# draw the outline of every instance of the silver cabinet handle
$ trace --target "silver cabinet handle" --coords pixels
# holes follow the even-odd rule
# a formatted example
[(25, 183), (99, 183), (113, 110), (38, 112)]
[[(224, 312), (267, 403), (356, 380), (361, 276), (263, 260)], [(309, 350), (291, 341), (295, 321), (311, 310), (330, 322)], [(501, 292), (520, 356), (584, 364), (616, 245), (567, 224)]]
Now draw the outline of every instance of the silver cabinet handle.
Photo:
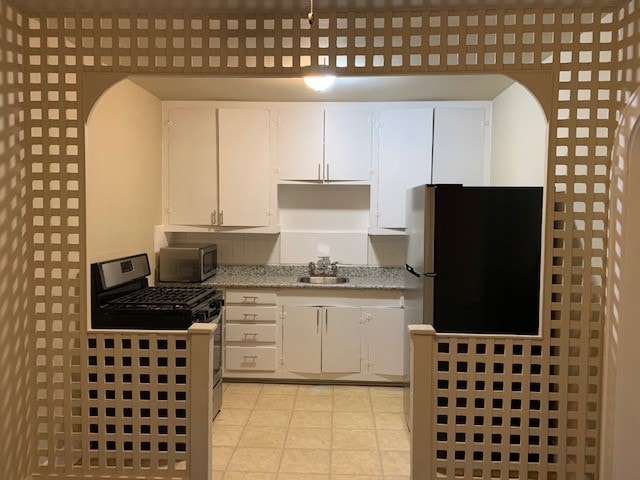
[(217, 211), (213, 211), (211, 214), (211, 223), (212, 225), (216, 225), (217, 221)]
[(325, 181), (329, 181), (330, 178), (329, 173), (329, 165), (327, 162), (326, 167), (326, 174)]
[(223, 210), (219, 211), (219, 225), (223, 225), (223, 211), (221, 211)]
[(328, 310), (325, 310), (325, 333), (328, 333)]
[(321, 165), (322, 164), (318, 163), (318, 179), (319, 181), (322, 180), (321, 175)]
[(317, 309), (316, 314), (316, 325), (317, 333), (320, 333), (319, 328), (319, 321), (320, 311), (321, 310)]
[(256, 355), (243, 355), (243, 358), (246, 359), (254, 359), (254, 360), (258, 358), (258, 356)]
[[(256, 303), (258, 297), (256, 296), (243, 296), (243, 302), (249, 302)], [(254, 315), (254, 314), (247, 314), (250, 315)]]

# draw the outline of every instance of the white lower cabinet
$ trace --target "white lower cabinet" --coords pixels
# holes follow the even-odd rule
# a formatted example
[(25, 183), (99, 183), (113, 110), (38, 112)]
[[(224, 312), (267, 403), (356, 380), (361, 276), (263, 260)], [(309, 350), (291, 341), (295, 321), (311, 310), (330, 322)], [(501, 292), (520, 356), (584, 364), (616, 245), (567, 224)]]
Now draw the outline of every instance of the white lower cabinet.
[(275, 293), (262, 291), (230, 290), (225, 293), (224, 352), (224, 375), (233, 377), (235, 373), (263, 374), (267, 372), (276, 372), (278, 365), (278, 333)]
[(277, 351), (275, 347), (259, 347), (253, 346), (249, 347), (233, 346), (227, 346), (225, 349), (225, 354), (226, 368), (230, 370), (251, 371), (275, 371)]
[(405, 368), (405, 353), (406, 323), (404, 317), (404, 310), (400, 308), (363, 308), (363, 314), (366, 336), (368, 372), (380, 375), (408, 375)]
[(232, 289), (225, 292), (224, 357), (223, 374), (225, 378), (300, 381), (403, 382), (407, 374), (405, 364), (405, 348), (406, 328), (401, 294), (397, 292), (357, 292), (318, 290), (316, 294), (286, 289), (277, 291)]
[(275, 343), (277, 339), (277, 327), (275, 324), (271, 325), (252, 324), (227, 324), (226, 328), (225, 339), (228, 342), (255, 342), (262, 343), (266, 342), (271, 343)]
[(356, 373), (361, 371), (361, 343), (362, 321), (360, 308), (342, 307), (324, 307), (324, 328), (322, 332), (322, 372), (327, 373)]
[(361, 371), (361, 308), (347, 307), (284, 306), (283, 311), (283, 370), (301, 373), (357, 373)]
[(320, 320), (321, 308), (304, 306), (283, 307), (282, 364), (284, 370), (300, 373), (321, 373), (322, 369), (321, 362), (321, 331)]

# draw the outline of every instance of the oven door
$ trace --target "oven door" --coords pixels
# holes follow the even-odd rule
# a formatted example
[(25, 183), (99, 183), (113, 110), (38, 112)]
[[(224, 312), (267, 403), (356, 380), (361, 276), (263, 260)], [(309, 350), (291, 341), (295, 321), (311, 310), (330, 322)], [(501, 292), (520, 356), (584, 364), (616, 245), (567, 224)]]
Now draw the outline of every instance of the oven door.
[(211, 321), (219, 326), (214, 333), (213, 350), (213, 389), (212, 393), (213, 407), (213, 417), (215, 418), (221, 409), (223, 393), (222, 370), (222, 320), (222, 315), (219, 314), (211, 320)]
[(214, 333), (213, 360), (213, 381), (214, 387), (222, 378), (222, 323), (221, 321), (222, 315), (218, 315), (211, 320), (213, 323), (218, 325), (218, 327)]

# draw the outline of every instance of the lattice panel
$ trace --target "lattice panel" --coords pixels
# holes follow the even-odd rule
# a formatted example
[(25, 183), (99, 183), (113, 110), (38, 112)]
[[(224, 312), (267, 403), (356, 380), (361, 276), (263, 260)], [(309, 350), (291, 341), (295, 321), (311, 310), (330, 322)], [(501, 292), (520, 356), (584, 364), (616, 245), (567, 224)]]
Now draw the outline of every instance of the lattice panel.
[[(445, 478), (499, 479), (520, 478), (534, 479), (547, 478), (547, 463), (557, 463), (557, 459), (547, 455), (547, 445), (557, 445), (558, 440), (550, 431), (549, 420), (560, 407), (546, 403), (547, 367), (542, 345), (520, 340), (486, 340), (460, 337), (438, 343), (436, 419), (437, 425), (436, 443), (437, 473)], [(460, 463), (468, 465), (468, 472), (460, 469)]]
[[(616, 69), (614, 61), (616, 18), (599, 9), (519, 9), (407, 13), (363, 12), (322, 14), (312, 28), (299, 17), (260, 14), (241, 16), (147, 14), (97, 15), (43, 15), (29, 18), (26, 73), (29, 91), (30, 194), (35, 266), (37, 335), (40, 345), (38, 371), (39, 440), (42, 471), (65, 472), (78, 461), (70, 452), (88, 447), (87, 413), (80, 400), (89, 387), (79, 373), (85, 357), (78, 356), (83, 343), (85, 290), (84, 203), (84, 135), (80, 108), (83, 71), (215, 74), (297, 74), (302, 66), (326, 59), (348, 75), (402, 73), (550, 71), (554, 79), (552, 115), (550, 119), (542, 339), (469, 341), (469, 352), (458, 352), (459, 340), (441, 338), (438, 343), (450, 345), (448, 353), (441, 350), (438, 357), (450, 364), (437, 375), (449, 385), (438, 390), (438, 397), (449, 397), (448, 418), (465, 418), (465, 435), (476, 434), (476, 415), (490, 433), (495, 410), (504, 410), (504, 424), (494, 427), (503, 447), (488, 434), (461, 450), (454, 427), (437, 425), (438, 449), (447, 456), (437, 460), (438, 469), (448, 478), (530, 478), (587, 479), (596, 477), (602, 342), (602, 314), (609, 157), (615, 120)], [(504, 376), (503, 391), (482, 390), (485, 404), (470, 418), (468, 395), (466, 406), (451, 403), (457, 384), (466, 375), (451, 363), (461, 354), (473, 372), (481, 362), (492, 376)], [(541, 365), (540, 382), (523, 375), (522, 382), (512, 381), (514, 364), (527, 368)], [(521, 400), (521, 410), (510, 410), (513, 400)], [(496, 344), (504, 346), (504, 354), (492, 353)], [(90, 473), (94, 468), (83, 459), (81, 467)], [(539, 351), (525, 363), (520, 360), (519, 347), (523, 357)], [(521, 432), (519, 440), (510, 438), (514, 428)], [(527, 396), (540, 397), (535, 406)], [(478, 345), (485, 345), (485, 353), (477, 353)], [(540, 427), (528, 424), (540, 417)], [(149, 475), (153, 472), (135, 470), (136, 474)]]
[(617, 74), (620, 81), (615, 95), (618, 102), (616, 117), (619, 123), (614, 140), (612, 156), (610, 190), (610, 219), (608, 245), (607, 302), (605, 340), (605, 380), (603, 400), (603, 438), (606, 442), (603, 446), (603, 478), (613, 478), (615, 411), (616, 397), (621, 393), (617, 391), (620, 346), (622, 301), (621, 294), (623, 289), (621, 276), (625, 266), (623, 262), (623, 248), (634, 248), (625, 237), (627, 231), (629, 179), (632, 165), (637, 164), (637, 159), (631, 159), (629, 150), (634, 126), (640, 121), (640, 60), (638, 56), (640, 44), (640, 4), (633, 0), (623, 5), (617, 13), (618, 20), (617, 31), (619, 42), (617, 46), (617, 55), (618, 65)]
[(189, 366), (186, 335), (89, 334), (83, 356), (87, 361), (83, 374), (87, 396), (84, 406), (86, 413), (83, 424), (85, 431), (80, 461), (103, 473), (118, 475), (143, 471), (169, 478), (181, 478), (187, 469), (189, 400), (188, 395)]
[(0, 0), (0, 358), (0, 403), (3, 412), (0, 421), (0, 478), (9, 480), (26, 478), (31, 470), (35, 427), (33, 405), (35, 374), (32, 357), (33, 339), (30, 312), (30, 275), (27, 209), (26, 163), (24, 87), (24, 44), (24, 17), (4, 1)]

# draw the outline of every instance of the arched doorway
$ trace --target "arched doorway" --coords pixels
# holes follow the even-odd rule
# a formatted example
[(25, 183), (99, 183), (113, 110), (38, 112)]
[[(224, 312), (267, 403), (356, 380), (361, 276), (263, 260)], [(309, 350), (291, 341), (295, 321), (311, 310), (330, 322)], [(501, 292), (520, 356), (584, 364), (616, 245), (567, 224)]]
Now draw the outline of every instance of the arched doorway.
[(640, 284), (640, 251), (637, 247), (640, 242), (640, 90), (638, 90), (629, 105), (617, 134), (611, 180), (609, 259), (607, 334), (605, 338), (605, 368), (603, 422), (602, 478), (620, 479), (637, 478), (640, 474), (640, 458), (637, 454), (637, 446), (640, 441), (640, 413), (637, 408), (637, 402), (640, 395), (640, 379), (637, 374), (637, 366), (640, 362), (640, 351), (637, 347), (637, 340), (640, 336), (640, 299), (637, 294)]

